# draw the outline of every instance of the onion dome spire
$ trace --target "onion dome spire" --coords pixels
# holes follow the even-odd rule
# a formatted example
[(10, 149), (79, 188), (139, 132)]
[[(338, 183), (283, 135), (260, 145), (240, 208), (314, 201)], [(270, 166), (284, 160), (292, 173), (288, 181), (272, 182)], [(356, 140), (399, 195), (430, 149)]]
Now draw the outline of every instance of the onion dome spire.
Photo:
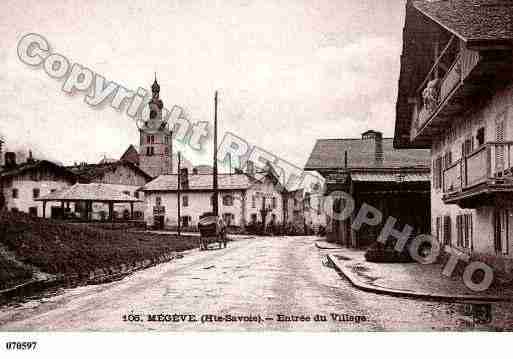
[(155, 98), (155, 96), (156, 94), (158, 98), (158, 94), (160, 91), (160, 86), (157, 81), (156, 72), (155, 74), (155, 78), (151, 88), (152, 88), (152, 92)]

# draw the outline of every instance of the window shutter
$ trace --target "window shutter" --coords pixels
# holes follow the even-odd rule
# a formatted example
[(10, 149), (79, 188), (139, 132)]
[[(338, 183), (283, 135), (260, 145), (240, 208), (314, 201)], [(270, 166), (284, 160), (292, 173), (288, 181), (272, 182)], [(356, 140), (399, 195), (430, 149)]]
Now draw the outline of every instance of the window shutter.
[(438, 216), (436, 218), (436, 235), (437, 239), (440, 243), (442, 242), (441, 223), (441, 218), (442, 217)]
[(470, 248), (473, 252), (473, 218), (472, 214), (469, 215), (470, 223)]
[[(496, 172), (500, 172), (504, 170), (504, 146), (502, 145), (497, 145), (496, 148)], [(504, 142), (505, 134), (505, 122), (506, 121), (502, 120), (496, 123), (496, 141), (499, 142)]]
[(438, 188), (437, 178), (438, 180), (437, 173), (437, 159), (435, 159), (434, 161), (433, 159), (433, 164), (432, 168), (433, 168), (432, 172), (433, 182), (433, 188)]
[(462, 217), (461, 215), (457, 215), (456, 218), (457, 242), (457, 246), (460, 247), (462, 246), (463, 238), (462, 221)]
[(451, 245), (451, 217), (449, 216), (444, 216), (444, 224), (443, 222), (444, 230), (444, 236), (443, 234), (444, 240), (444, 244), (449, 245)]
[(496, 253), (500, 253), (502, 251), (501, 232), (501, 214), (499, 210), (495, 210), (495, 232), (494, 239), (495, 249)]
[(442, 172), (443, 158), (444, 157), (440, 156), (436, 159), (436, 166), (435, 164), (436, 170), (434, 174), (435, 189), (440, 189), (442, 185)]

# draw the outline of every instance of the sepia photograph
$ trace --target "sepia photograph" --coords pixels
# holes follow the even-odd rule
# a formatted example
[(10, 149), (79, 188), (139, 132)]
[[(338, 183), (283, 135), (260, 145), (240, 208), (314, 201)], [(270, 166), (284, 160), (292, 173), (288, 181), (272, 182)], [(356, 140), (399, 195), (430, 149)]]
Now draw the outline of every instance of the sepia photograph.
[(365, 347), (369, 332), (436, 335), (443, 332), (472, 333), (467, 342), (483, 337), (476, 333), (513, 331), (513, 0), (46, 0), (1, 0), (0, 13), (0, 351), (8, 355), (23, 352), (42, 353), (49, 333), (87, 349), (87, 332), (136, 344), (166, 332), (163, 342), (188, 333), (193, 348), (202, 336), (248, 333), (244, 340), (256, 345), (256, 333), (272, 334), (276, 343), (284, 332), (300, 335), (283, 340), (299, 343), (336, 332), (335, 343), (355, 337)]

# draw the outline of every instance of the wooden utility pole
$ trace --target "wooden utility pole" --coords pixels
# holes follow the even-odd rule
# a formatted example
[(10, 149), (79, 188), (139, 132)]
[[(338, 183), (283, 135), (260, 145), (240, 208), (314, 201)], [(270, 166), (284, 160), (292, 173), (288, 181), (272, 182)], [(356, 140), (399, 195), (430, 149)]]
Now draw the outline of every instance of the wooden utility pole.
[(173, 131), (170, 131), (170, 144), (169, 142), (170, 150), (170, 174), (173, 174)]
[(178, 224), (177, 231), (179, 237), (181, 234), (181, 172), (181, 154), (182, 153), (178, 152), (178, 168), (177, 181), (178, 179), (177, 188), (177, 206)]
[(214, 216), (219, 216), (218, 203), (218, 178), (217, 155), (217, 110), (218, 94), (216, 90), (215, 95), (214, 104), (215, 109), (214, 116), (214, 143), (213, 166), (213, 192), (212, 207)]

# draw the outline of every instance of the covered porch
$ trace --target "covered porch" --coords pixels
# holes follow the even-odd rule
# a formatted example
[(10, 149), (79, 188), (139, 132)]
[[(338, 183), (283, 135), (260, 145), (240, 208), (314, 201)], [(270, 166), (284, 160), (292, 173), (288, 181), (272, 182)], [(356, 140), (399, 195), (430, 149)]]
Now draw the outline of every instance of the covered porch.
[(71, 213), (70, 206), (72, 202), (76, 213), (78, 208), (82, 208), (81, 212), (81, 219), (88, 221), (93, 221), (93, 204), (98, 203), (105, 204), (108, 208), (108, 212), (105, 219), (111, 222), (115, 221), (114, 208), (114, 204), (128, 204), (130, 209), (128, 218), (122, 217), (126, 220), (134, 220), (134, 203), (143, 202), (141, 200), (121, 192), (106, 184), (95, 183), (85, 184), (78, 183), (70, 187), (41, 197), (35, 200), (42, 202), (43, 216), (46, 217), (47, 204), (50, 202), (56, 202), (60, 203), (59, 217), (66, 219), (66, 215)]

